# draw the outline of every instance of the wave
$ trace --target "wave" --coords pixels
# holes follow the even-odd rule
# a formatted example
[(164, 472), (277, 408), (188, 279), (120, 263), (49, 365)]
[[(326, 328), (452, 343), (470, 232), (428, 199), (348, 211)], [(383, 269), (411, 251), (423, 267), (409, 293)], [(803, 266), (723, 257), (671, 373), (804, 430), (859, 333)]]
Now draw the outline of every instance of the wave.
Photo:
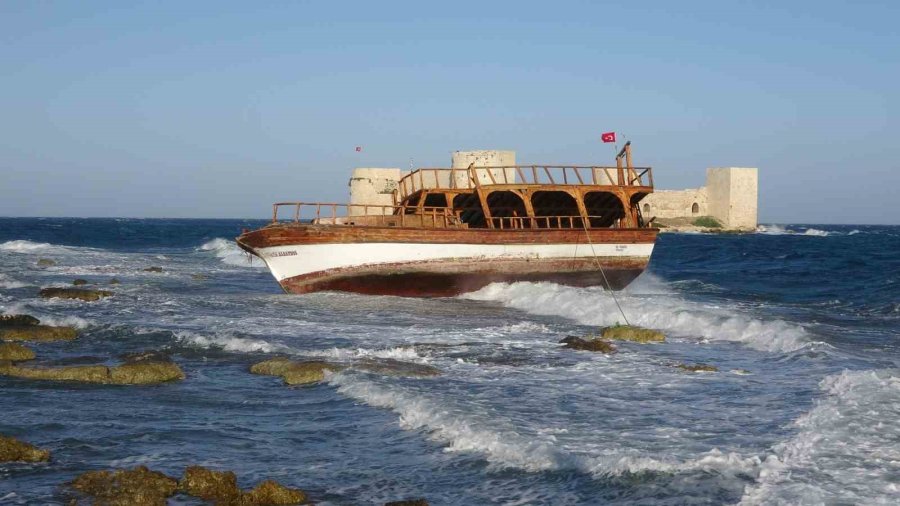
[(326, 350), (312, 351), (304, 351), (303, 355), (316, 357), (327, 358), (339, 361), (351, 361), (357, 359), (369, 358), (386, 359), (413, 361), (421, 361), (425, 358), (418, 354), (414, 348), (410, 347), (393, 347), (395, 348), (381, 349), (349, 348), (334, 348)]
[(715, 471), (726, 474), (755, 474), (760, 464), (758, 457), (745, 458), (735, 453), (726, 453), (713, 449), (694, 458), (682, 461), (638, 455), (619, 455), (597, 456), (574, 454), (555, 444), (554, 436), (543, 431), (533, 435), (525, 435), (511, 427), (504, 429), (502, 420), (480, 420), (477, 414), (467, 413), (447, 403), (378, 384), (347, 373), (338, 373), (329, 376), (327, 380), (340, 393), (374, 407), (388, 409), (399, 414), (401, 427), (407, 430), (426, 430), (432, 438), (447, 444), (446, 452), (472, 452), (482, 454), (490, 464), (504, 468), (513, 468), (534, 472), (572, 469), (598, 478), (647, 472), (684, 472), (700, 470)]
[(64, 326), (73, 327), (79, 329), (84, 329), (91, 325), (91, 321), (74, 315), (64, 316), (57, 316), (44, 313), (38, 310), (37, 311), (27, 304), (20, 302), (15, 302), (7, 306), (2, 306), (2, 314), (10, 315), (19, 314), (25, 314), (30, 315), (38, 319), (42, 325), (57, 326)]
[[(793, 230), (777, 224), (765, 225), (760, 224), (757, 228), (757, 233), (768, 235), (793, 235), (808, 236), (825, 237), (838, 233), (831, 231), (826, 231), (809, 227), (801, 227), (804, 231)], [(849, 235), (854, 235), (853, 232), (846, 234)], [(860, 233), (857, 229), (854, 233)]]
[(803, 235), (810, 236), (817, 236), (822, 237), (831, 235), (831, 233), (829, 232), (813, 228), (807, 228), (803, 233)]
[(281, 344), (268, 342), (263, 340), (244, 338), (224, 335), (207, 336), (188, 331), (182, 330), (174, 333), (177, 340), (183, 344), (191, 346), (209, 349), (220, 349), (225, 351), (238, 352), (256, 352), (269, 353), (283, 351), (291, 351), (291, 348)]
[(26, 283), (24, 283), (14, 279), (0, 272), (0, 288), (11, 289), (20, 288), (30, 286)]
[[(803, 328), (780, 320), (766, 321), (745, 316), (726, 308), (684, 300), (655, 277), (644, 274), (635, 284), (617, 295), (629, 321), (633, 324), (685, 337), (697, 337), (710, 341), (724, 340), (742, 343), (755, 349), (766, 351), (793, 352), (810, 344), (809, 335)], [(624, 323), (614, 301), (608, 292), (598, 289), (577, 288), (547, 283), (496, 283), (463, 296), (475, 300), (495, 301), (507, 306), (534, 314), (560, 316), (572, 319), (583, 325), (604, 326)]]
[(6, 251), (20, 253), (45, 252), (56, 249), (64, 249), (67, 247), (44, 243), (39, 243), (26, 240), (12, 240), (0, 244), (0, 251)]
[(860, 504), (895, 504), (900, 490), (896, 477), (900, 467), (900, 448), (896, 443), (900, 437), (900, 426), (895, 422), (900, 416), (900, 378), (897, 370), (865, 371), (846, 371), (823, 378), (819, 385), (826, 397), (818, 401), (813, 409), (793, 422), (800, 430), (794, 437), (773, 447), (774, 453), (763, 462), (756, 483), (746, 488), (740, 504), (810, 504), (833, 503)]
[(205, 243), (197, 249), (201, 251), (209, 251), (214, 253), (223, 263), (234, 266), (260, 268), (265, 267), (263, 261), (251, 262), (251, 257), (237, 246), (234, 241), (221, 238), (216, 238)]

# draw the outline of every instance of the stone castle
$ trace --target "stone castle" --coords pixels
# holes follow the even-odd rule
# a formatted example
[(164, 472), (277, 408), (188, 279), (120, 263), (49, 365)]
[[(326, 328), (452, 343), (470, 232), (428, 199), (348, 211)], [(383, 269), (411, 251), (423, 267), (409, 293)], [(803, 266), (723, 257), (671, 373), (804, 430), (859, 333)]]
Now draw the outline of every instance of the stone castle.
[[(726, 230), (755, 230), (757, 225), (758, 176), (756, 168), (727, 167), (707, 169), (706, 185), (697, 189), (675, 190), (656, 190), (641, 201), (641, 209), (644, 221), (655, 217), (659, 223), (678, 226), (690, 226), (694, 219), (705, 216), (714, 217)], [(350, 182), (350, 204), (393, 206), (393, 194), (401, 177), (406, 173), (399, 168), (357, 168), (353, 172)], [(465, 169), (471, 164), (484, 167), (508, 167), (516, 164), (514, 151), (479, 150), (475, 151), (457, 151), (452, 154), (452, 168)], [(381, 212), (370, 208), (368, 213)]]

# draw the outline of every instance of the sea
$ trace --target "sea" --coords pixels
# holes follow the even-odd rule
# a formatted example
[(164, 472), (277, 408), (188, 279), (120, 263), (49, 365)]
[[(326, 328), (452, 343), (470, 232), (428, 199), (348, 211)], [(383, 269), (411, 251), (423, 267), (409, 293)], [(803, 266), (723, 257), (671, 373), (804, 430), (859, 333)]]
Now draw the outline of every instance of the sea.
[[(370, 505), (423, 497), (432, 505), (721, 504), (899, 504), (900, 493), (900, 226), (762, 225), (756, 234), (660, 234), (649, 269), (617, 297), (630, 323), (664, 331), (664, 344), (617, 343), (619, 353), (607, 355), (562, 348), (560, 338), (590, 334), (623, 320), (609, 291), (544, 283), (494, 284), (460, 297), (420, 299), (335, 293), (285, 295), (263, 265), (238, 249), (232, 238), (264, 221), (219, 220), (0, 218), (0, 312), (33, 314), (46, 324), (76, 326), (81, 336), (72, 342), (33, 344), (42, 364), (117, 363), (123, 353), (163, 349), (186, 372), (184, 381), (154, 386), (102, 386), (0, 378), (0, 432), (52, 451), (52, 461), (40, 464), (0, 463), (0, 504), (64, 504), (73, 496), (66, 484), (83, 471), (144, 466), (178, 477), (189, 464), (234, 471), (244, 489), (269, 478), (305, 490), (316, 504)], [(313, 386), (288, 387), (278, 378), (249, 374), (251, 364), (277, 355), (352, 364), (364, 360), (390, 360), (431, 365), (442, 374), (426, 378), (389, 376), (350, 367)], [(78, 277), (116, 294), (95, 303), (38, 297), (40, 287), (69, 286)], [(717, 372), (687, 372), (678, 364), (710, 364)], [(202, 504), (176, 495), (169, 504)], [(38, 267), (38, 259), (53, 259), (55, 266)]]

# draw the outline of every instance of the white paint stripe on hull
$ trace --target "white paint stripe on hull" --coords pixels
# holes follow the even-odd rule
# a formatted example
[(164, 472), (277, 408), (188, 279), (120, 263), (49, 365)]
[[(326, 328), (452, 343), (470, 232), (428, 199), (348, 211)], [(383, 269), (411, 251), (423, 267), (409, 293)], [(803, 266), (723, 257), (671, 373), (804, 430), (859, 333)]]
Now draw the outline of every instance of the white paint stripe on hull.
[(334, 269), (367, 265), (389, 264), (430, 261), (446, 259), (467, 259), (487, 261), (495, 259), (548, 259), (588, 257), (650, 257), (654, 244), (650, 243), (630, 244), (594, 244), (593, 249), (587, 244), (464, 244), (393, 243), (334, 243), (330, 244), (312, 244), (270, 247), (257, 249), (257, 253), (267, 264), (274, 277), (279, 281), (296, 276)]

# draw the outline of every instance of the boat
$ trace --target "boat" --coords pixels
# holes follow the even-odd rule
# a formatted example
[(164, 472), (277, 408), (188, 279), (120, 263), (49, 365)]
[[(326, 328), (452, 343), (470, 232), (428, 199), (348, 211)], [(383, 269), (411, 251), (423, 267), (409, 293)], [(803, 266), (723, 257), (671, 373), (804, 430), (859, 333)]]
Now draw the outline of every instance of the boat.
[(256, 230), (245, 230), (236, 240), (239, 247), (262, 260), (285, 292), (298, 294), (322, 291), (342, 291), (366, 294), (429, 297), (453, 296), (477, 290), (493, 282), (548, 282), (576, 286), (601, 286), (615, 291), (624, 288), (647, 267), (659, 230), (642, 217), (639, 201), (654, 190), (651, 167), (633, 167), (630, 141), (617, 153), (615, 166), (470, 164), (448, 168), (421, 168), (402, 175), (379, 192), (389, 202), (351, 197), (350, 204), (311, 202), (275, 202), (270, 224)]

